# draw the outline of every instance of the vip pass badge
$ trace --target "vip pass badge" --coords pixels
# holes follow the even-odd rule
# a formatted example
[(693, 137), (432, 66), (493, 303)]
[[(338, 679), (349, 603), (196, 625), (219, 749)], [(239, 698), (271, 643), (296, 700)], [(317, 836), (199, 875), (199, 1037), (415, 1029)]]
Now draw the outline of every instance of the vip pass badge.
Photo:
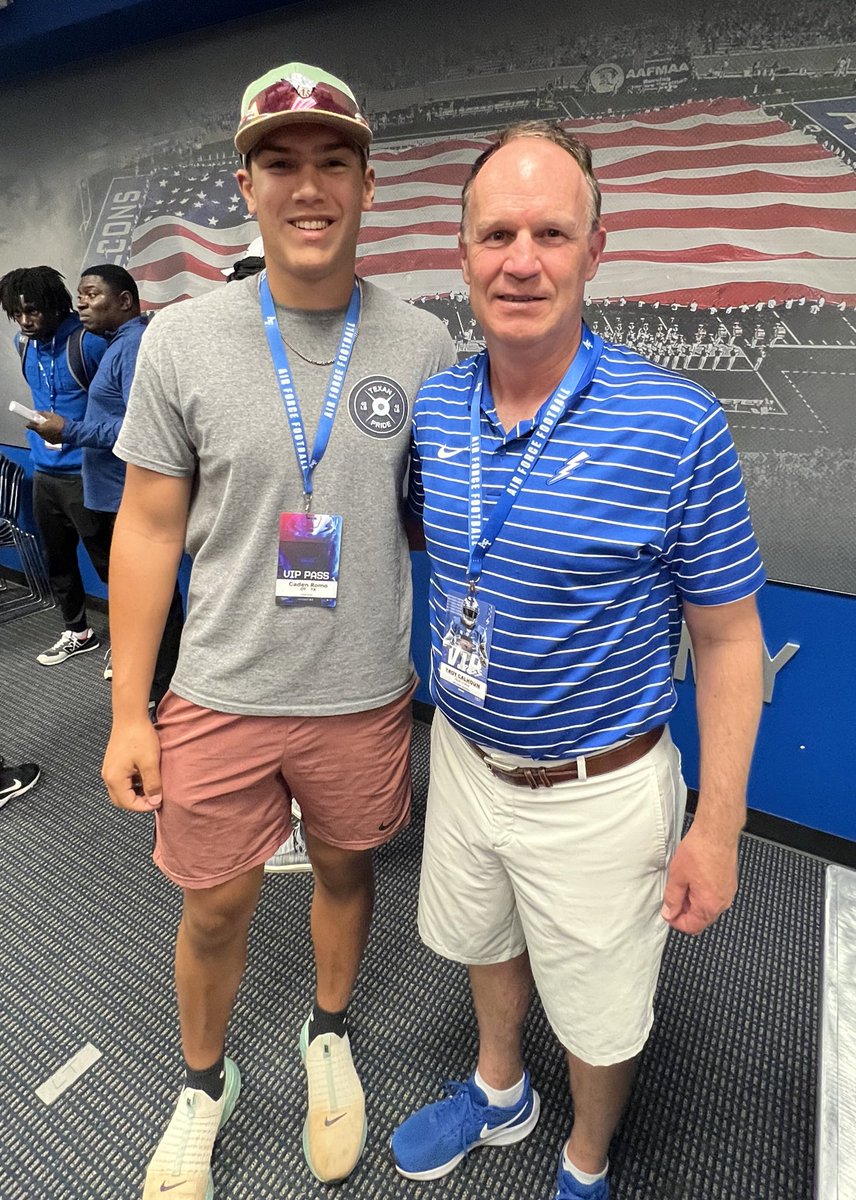
[(449, 591), (441, 647), (439, 674), (447, 689), (470, 700), (483, 707), (487, 694), (487, 679), (495, 609), (493, 605), (479, 602), (475, 587), (472, 583), (466, 592), (454, 589)]
[(480, 706), (484, 705), (487, 693), (491, 643), (495, 620), (495, 607), (477, 596), (485, 558), (506, 520), (517, 496), (535, 465), (560, 419), (591, 380), (604, 343), (583, 324), (580, 346), (562, 380), (549, 399), (539, 425), (533, 430), (528, 446), (504, 491), (495, 504), (487, 520), (483, 521), (481, 441), (481, 404), (487, 372), (487, 354), (483, 351), (469, 397), (470, 427), (470, 478), (468, 520), (469, 553), (466, 594), (453, 588), (448, 591), (438, 675), (446, 688)]
[(285, 347), (278, 325), (274, 303), (264, 271), (259, 280), (259, 295), (264, 328), (303, 483), (304, 509), (302, 513), (286, 512), (280, 513), (275, 601), (277, 605), (336, 607), (341, 551), (342, 516), (330, 514), (312, 513), (313, 473), (326, 451), (349, 363), (359, 327), (361, 300), (360, 284), (355, 280), (343, 327), (338, 350), (334, 360), (314, 444), (310, 453)]
[(284, 512), (280, 514), (278, 559), (275, 601), (280, 606), (313, 605), (335, 608), (337, 598), (341, 541), (342, 519), (340, 515)]

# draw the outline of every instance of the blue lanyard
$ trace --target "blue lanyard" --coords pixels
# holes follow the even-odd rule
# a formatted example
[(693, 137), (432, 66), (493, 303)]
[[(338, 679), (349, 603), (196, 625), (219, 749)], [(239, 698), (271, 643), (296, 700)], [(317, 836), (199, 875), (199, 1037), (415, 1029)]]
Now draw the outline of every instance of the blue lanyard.
[(482, 527), (481, 401), (488, 364), (487, 352), (483, 352), (470, 394), (470, 466), (468, 583), (474, 591), (482, 572), (484, 558), (510, 513), (513, 503), (547, 443), (556, 425), (569, 406), (590, 382), (603, 347), (602, 339), (583, 324), (580, 345), (561, 382), (551, 396), (545, 413), (529, 440), (529, 444), (503, 494), (496, 503), (486, 524)]
[(55, 379), (56, 372), (55, 349), (55, 335), (51, 343), (50, 361), (51, 369), (49, 378), (46, 372), (38, 351), (40, 343), (36, 343), (35, 350), (38, 367), (48, 391), (50, 408), (52, 412), (55, 411), (56, 392)]
[(296, 457), (303, 479), (305, 511), (309, 512), (313, 488), (312, 476), (327, 447), (359, 325), (361, 298), (359, 282), (356, 278), (346, 314), (338, 350), (334, 360), (314, 444), (310, 456), (301, 412), (295, 390), (287, 355), (278, 326), (276, 311), (266, 273), (262, 272), (259, 282), (259, 293), (264, 326), (280, 391), (291, 431)]

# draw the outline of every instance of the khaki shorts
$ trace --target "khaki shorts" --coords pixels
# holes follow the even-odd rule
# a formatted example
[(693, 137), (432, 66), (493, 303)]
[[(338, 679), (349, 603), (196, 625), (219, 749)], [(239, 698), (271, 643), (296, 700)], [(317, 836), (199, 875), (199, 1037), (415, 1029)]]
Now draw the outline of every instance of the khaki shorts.
[(653, 998), (668, 927), (660, 914), (668, 865), (682, 832), (687, 791), (680, 774), (680, 757), (667, 731), (656, 745), (638, 761), (603, 775), (535, 790), (515, 786), (492, 775), (471, 745), (437, 711), (432, 730), (431, 772), (419, 904), (419, 931), (425, 943), (446, 958), (476, 966), (510, 960), (528, 949), (533, 974), (548, 1021), (566, 1049), (590, 1065), (609, 1065), (635, 1056), (645, 1044), (653, 1019)]
[(235, 715), (206, 709), (168, 692), (158, 709), (157, 730), (161, 746), (163, 805), (156, 813), (155, 863), (172, 880), (183, 888), (204, 888), (230, 881), (263, 864), (291, 833), (291, 797), (298, 801), (307, 833), (332, 846), (360, 852), (388, 841), (410, 821), (410, 747), (412, 687), (403, 696), (380, 708), (345, 715), (313, 717)]

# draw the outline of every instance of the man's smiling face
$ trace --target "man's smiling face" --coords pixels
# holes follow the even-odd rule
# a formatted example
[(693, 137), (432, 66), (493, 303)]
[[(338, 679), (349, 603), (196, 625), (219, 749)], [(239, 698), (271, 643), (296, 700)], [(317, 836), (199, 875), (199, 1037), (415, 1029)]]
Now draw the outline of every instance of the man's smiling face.
[(237, 179), (250, 213), (257, 218), (264, 244), (266, 264), (273, 279), (280, 277), (289, 284), (287, 302), (300, 306), (300, 295), (304, 287), (312, 289), (306, 299), (306, 307), (320, 307), (312, 298), (327, 292), (321, 285), (343, 280), (350, 286), (362, 213), (370, 208), (374, 193), (374, 171), (365, 165), (359, 148), (332, 128), (316, 123), (294, 124), (275, 129), (253, 149), (248, 166), (238, 172)]
[(463, 275), (470, 288), (470, 305), (486, 333), (488, 343), (555, 348), (557, 338), (566, 338), (570, 347), (578, 337), (586, 282), (595, 277), (605, 240), (600, 222), (593, 219), (591, 196), (586, 180), (576, 161), (561, 147), (541, 137), (520, 137), (504, 145), (484, 165), (472, 183), (460, 243)]

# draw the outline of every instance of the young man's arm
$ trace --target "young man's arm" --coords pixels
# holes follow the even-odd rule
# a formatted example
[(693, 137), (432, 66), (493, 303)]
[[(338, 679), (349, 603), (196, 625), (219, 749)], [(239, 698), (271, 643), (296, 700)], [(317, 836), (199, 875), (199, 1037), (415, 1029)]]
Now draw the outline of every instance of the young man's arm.
[(745, 821), (745, 799), (749, 769), (759, 721), (763, 697), (762, 634), (754, 595), (719, 607), (684, 604), (684, 615), (693, 645), (700, 752), (699, 800), (692, 827), (678, 847), (670, 867), (662, 914), (675, 929), (692, 934), (700, 933), (730, 906), (737, 889), (737, 852), (739, 835)]
[(148, 716), (148, 701), (156, 658), (184, 546), (192, 476), (166, 476), (129, 464), (121, 506), (116, 521), (110, 561), (110, 619), (113, 665), (113, 728), (101, 773), (114, 805), (145, 812), (160, 805), (159, 743)]

